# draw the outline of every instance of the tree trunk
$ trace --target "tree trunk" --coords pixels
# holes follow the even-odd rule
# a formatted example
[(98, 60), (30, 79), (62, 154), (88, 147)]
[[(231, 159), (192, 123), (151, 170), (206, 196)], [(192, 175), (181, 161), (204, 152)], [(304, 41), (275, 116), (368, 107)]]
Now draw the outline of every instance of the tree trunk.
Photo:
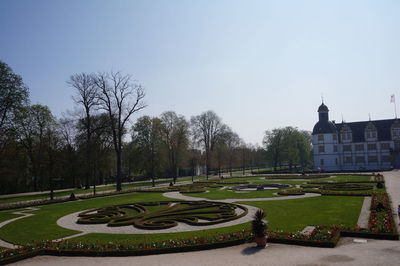
[(207, 150), (206, 151), (206, 178), (208, 181), (209, 172), (208, 174), (209, 164), (209, 154)]
[(116, 151), (117, 163), (117, 168), (116, 185), (116, 189), (117, 191), (121, 191), (122, 189), (122, 164), (121, 151), (119, 150)]

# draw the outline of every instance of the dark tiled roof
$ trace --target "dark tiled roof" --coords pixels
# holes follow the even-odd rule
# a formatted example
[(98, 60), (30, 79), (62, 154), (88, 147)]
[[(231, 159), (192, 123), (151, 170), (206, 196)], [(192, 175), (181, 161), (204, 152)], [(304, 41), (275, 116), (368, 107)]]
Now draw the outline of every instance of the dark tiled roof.
[(329, 111), (328, 107), (323, 103), (319, 106), (318, 111), (319, 112), (323, 112), (321, 111), (328, 112)]
[(329, 121), (321, 120), (323, 121), (318, 121), (315, 125), (312, 133), (313, 135), (317, 134), (321, 134), (332, 133), (337, 132), (337, 128), (336, 128), (335, 124), (330, 121)]
[[(359, 122), (341, 123), (335, 124), (336, 127), (338, 131), (339, 132), (341, 131), (342, 127), (346, 125), (351, 129), (352, 133), (352, 142), (365, 142), (365, 129), (368, 124), (371, 123), (376, 127), (378, 136), (378, 141), (387, 141), (391, 140), (391, 125), (398, 119), (388, 119), (386, 120), (364, 121)], [(339, 133), (339, 136), (339, 140), (341, 143), (341, 137)]]

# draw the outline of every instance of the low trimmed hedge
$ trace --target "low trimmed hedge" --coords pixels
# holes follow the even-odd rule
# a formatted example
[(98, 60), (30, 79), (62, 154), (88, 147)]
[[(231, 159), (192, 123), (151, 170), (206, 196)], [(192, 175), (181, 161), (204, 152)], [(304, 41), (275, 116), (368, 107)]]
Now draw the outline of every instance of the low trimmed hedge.
[[(206, 201), (161, 201), (159, 202), (143, 202), (117, 205), (95, 209), (84, 211), (79, 214), (78, 224), (106, 224), (109, 226), (123, 226), (132, 225), (137, 228), (151, 230), (167, 229), (178, 225), (178, 221), (195, 226), (204, 226), (222, 223), (238, 219), (247, 215), (248, 211), (246, 207), (237, 204), (229, 203)], [(239, 214), (236, 213), (236, 209), (241, 209), (243, 212)], [(159, 207), (152, 211), (147, 207)]]
[(332, 176), (333, 175), (327, 174), (319, 174), (301, 175), (281, 175), (277, 174), (279, 175), (271, 175), (265, 176), (265, 179), (311, 179), (328, 178)]
[(74, 256), (136, 256), (160, 254), (167, 253), (184, 252), (209, 249), (219, 248), (242, 244), (254, 238), (251, 232), (246, 230), (225, 234), (212, 235), (205, 237), (194, 237), (187, 239), (174, 239), (165, 241), (155, 242), (151, 244), (147, 243), (139, 243), (127, 242), (115, 244), (111, 242), (107, 243), (87, 244), (67, 240), (58, 242), (48, 241), (24, 246), (20, 248), (0, 251), (0, 264), (3, 265), (39, 255)]

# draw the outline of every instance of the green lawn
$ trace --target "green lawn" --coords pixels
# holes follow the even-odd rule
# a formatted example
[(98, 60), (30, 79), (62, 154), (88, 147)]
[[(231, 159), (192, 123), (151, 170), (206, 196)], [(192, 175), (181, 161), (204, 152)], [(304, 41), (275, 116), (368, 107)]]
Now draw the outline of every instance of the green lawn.
[(334, 174), (332, 175), (336, 177), (330, 178), (312, 179), (307, 181), (313, 182), (314, 181), (333, 181), (340, 182), (357, 181), (370, 181), (371, 177), (370, 175), (361, 176), (347, 175), (341, 175), (335, 176)]
[(341, 224), (351, 226), (353, 226), (357, 224), (358, 219), (363, 201), (363, 197), (339, 196), (323, 196), (319, 197), (289, 200), (275, 201), (253, 202), (240, 202), (240, 203), (254, 206), (263, 209), (267, 215), (266, 219), (269, 223), (269, 228), (273, 230), (283, 230), (288, 232), (300, 230), (309, 225), (324, 225)]
[(133, 202), (168, 200), (159, 193), (132, 193), (116, 196), (92, 199), (80, 201), (70, 202), (41, 206), (39, 211), (35, 211), (36, 215), (18, 220), (6, 225), (0, 229), (0, 238), (8, 242), (19, 244), (25, 244), (34, 241), (38, 241), (50, 239), (56, 239), (77, 233), (79, 232), (60, 227), (55, 223), (59, 218), (68, 214), (87, 209)]
[(11, 211), (0, 211), (0, 222), (1, 222), (14, 218), (21, 216), (21, 215), (16, 214), (12, 214), (12, 212), (14, 212), (18, 210), (13, 210)]
[[(300, 230), (309, 225), (322, 225), (341, 224), (351, 226), (356, 225), (364, 197), (336, 196), (322, 196), (311, 198), (275, 201), (246, 202), (246, 198), (252, 198), (277, 197), (273, 194), (280, 190), (272, 190), (254, 191), (246, 193), (239, 193), (225, 189), (221, 190), (217, 188), (205, 188), (210, 192), (204, 193), (188, 193), (187, 196), (202, 197), (212, 200), (232, 198), (238, 198), (243, 199), (241, 203), (258, 207), (266, 211), (270, 229), (275, 230), (280, 229), (287, 232)], [(56, 239), (74, 234), (79, 232), (59, 227), (55, 222), (61, 217), (78, 211), (118, 204), (147, 201), (161, 201), (170, 199), (163, 197), (161, 193), (131, 193), (120, 195), (41, 206), (39, 210), (34, 212), (36, 215), (18, 220), (6, 225), (0, 229), (0, 238), (12, 243), (19, 244), (29, 243), (36, 241)], [(102, 242), (134, 240), (143, 243), (168, 239), (175, 239), (207, 235), (215, 232), (222, 233), (237, 231), (249, 227), (249, 223), (218, 229), (179, 233), (157, 234), (156, 231), (152, 234), (117, 235), (111, 234), (88, 234), (75, 239), (87, 242)], [(245, 177), (221, 180), (228, 182), (248, 181), (255, 184), (272, 183), (302, 184), (306, 181), (288, 180), (282, 181), (266, 180), (259, 177)], [(334, 181), (345, 181), (369, 180), (369, 176), (340, 176), (327, 179)], [(0, 212), (0, 222), (16, 217), (12, 212), (17, 210)], [(139, 184), (131, 184), (136, 187)]]
[(206, 189), (210, 192), (200, 193), (182, 193), (185, 195), (193, 197), (197, 197), (204, 198), (212, 200), (228, 199), (235, 198), (241, 199), (252, 198), (265, 198), (276, 197), (278, 196), (272, 194), (277, 192), (280, 190), (265, 190), (259, 191), (241, 192), (237, 192), (225, 189), (222, 190), (210, 188)]

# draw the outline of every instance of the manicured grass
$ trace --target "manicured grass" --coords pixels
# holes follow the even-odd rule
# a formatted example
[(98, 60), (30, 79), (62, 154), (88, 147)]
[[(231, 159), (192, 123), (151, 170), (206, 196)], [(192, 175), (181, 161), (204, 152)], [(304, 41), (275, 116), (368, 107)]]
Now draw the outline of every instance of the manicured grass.
[[(370, 181), (371, 177), (370, 175), (361, 176), (347, 175), (338, 175), (338, 176), (331, 178), (326, 178), (309, 180), (307, 180), (311, 182), (316, 181), (314, 182), (323, 181), (334, 181), (339, 182), (358, 181)], [(332, 174), (332, 176), (335, 176), (335, 174)]]
[(52, 239), (56, 239), (77, 233), (79, 232), (60, 227), (55, 223), (59, 218), (68, 214), (83, 210), (100, 207), (133, 202), (150, 201), (155, 201), (168, 200), (159, 193), (130, 193), (130, 194), (79, 201), (41, 206), (39, 211), (35, 211), (36, 215), (18, 220), (9, 224), (8, 224), (0, 229), (0, 238), (8, 242), (19, 244), (24, 244), (37, 241)]
[(203, 237), (208, 236), (214, 234), (222, 234), (239, 231), (244, 229), (249, 231), (250, 227), (250, 223), (245, 223), (243, 224), (237, 225), (221, 228), (205, 230), (201, 230), (188, 232), (170, 233), (154, 234), (106, 234), (94, 233), (85, 235), (71, 239), (73, 241), (80, 241), (88, 243), (104, 243), (111, 242), (115, 243), (120, 242), (133, 241), (137, 243), (151, 243), (156, 241), (160, 241), (174, 239), (174, 240), (191, 238), (192, 237)]
[(0, 214), (0, 222), (1, 222), (14, 218), (21, 216), (21, 215), (11, 213), (17, 210), (13, 210), (11, 211), (1, 211)]
[(206, 189), (210, 192), (200, 193), (183, 193), (183, 194), (188, 196), (204, 198), (212, 200), (228, 199), (235, 198), (241, 199), (252, 198), (265, 198), (276, 197), (278, 196), (272, 194), (277, 192), (280, 190), (266, 190), (258, 191), (240, 192), (236, 192), (229, 190), (225, 189), (221, 190), (217, 189), (208, 188)]
[[(272, 230), (280, 229), (288, 232), (300, 230), (309, 225), (322, 225), (341, 224), (349, 226), (356, 225), (364, 197), (338, 196), (323, 196), (312, 198), (276, 201), (246, 202), (246, 198), (260, 198), (277, 197), (273, 194), (280, 190), (273, 190), (253, 191), (245, 193), (239, 193), (225, 189), (221, 190), (217, 188), (205, 188), (210, 192), (204, 193), (188, 193), (187, 196), (206, 198), (212, 200), (232, 198), (241, 198), (244, 204), (255, 206), (264, 209), (267, 214), (267, 219)], [(127, 194), (92, 199), (41, 206), (39, 211), (34, 211), (36, 215), (18, 220), (7, 225), (0, 229), (0, 238), (15, 244), (24, 244), (36, 241), (58, 239), (78, 232), (60, 227), (55, 223), (58, 219), (65, 215), (79, 211), (119, 204), (137, 202), (171, 200), (163, 197), (161, 193), (131, 193)], [(88, 234), (75, 239), (87, 242), (108, 242), (133, 240), (143, 243), (149, 243), (153, 241), (160, 241), (173, 238), (174, 239), (185, 238), (197, 236), (199, 237), (214, 233), (226, 233), (250, 228), (248, 223), (224, 228), (179, 233), (157, 234), (156, 230), (153, 234), (116, 235), (112, 234)], [(304, 184), (305, 181), (288, 180), (282, 181), (266, 180), (261, 177), (244, 177), (220, 180), (227, 182), (233, 182), (248, 181), (254, 184), (272, 183), (297, 184)], [(327, 179), (334, 181), (355, 181), (359, 180), (368, 181), (370, 176), (340, 176)], [(19, 216), (11, 213), (16, 210), (0, 212), (0, 222)], [(125, 187), (149, 184), (149, 182), (124, 185)], [(191, 180), (190, 176), (184, 180)], [(220, 181), (212, 179), (208, 181)], [(158, 181), (167, 183), (170, 181)], [(114, 189), (113, 185), (108, 188)], [(230, 187), (235, 185), (225, 185)], [(90, 192), (83, 190), (85, 193)], [(105, 189), (106, 187), (97, 189)], [(71, 192), (63, 192), (68, 194)]]
[(324, 225), (341, 224), (349, 226), (355, 226), (357, 223), (364, 197), (338, 196), (322, 196), (320, 197), (288, 200), (276, 201), (250, 202), (240, 202), (240, 203), (254, 206), (263, 209), (267, 215), (266, 219), (269, 223), (269, 228), (273, 230), (282, 230), (286, 232), (292, 232), (304, 229), (304, 227), (311, 225)]

